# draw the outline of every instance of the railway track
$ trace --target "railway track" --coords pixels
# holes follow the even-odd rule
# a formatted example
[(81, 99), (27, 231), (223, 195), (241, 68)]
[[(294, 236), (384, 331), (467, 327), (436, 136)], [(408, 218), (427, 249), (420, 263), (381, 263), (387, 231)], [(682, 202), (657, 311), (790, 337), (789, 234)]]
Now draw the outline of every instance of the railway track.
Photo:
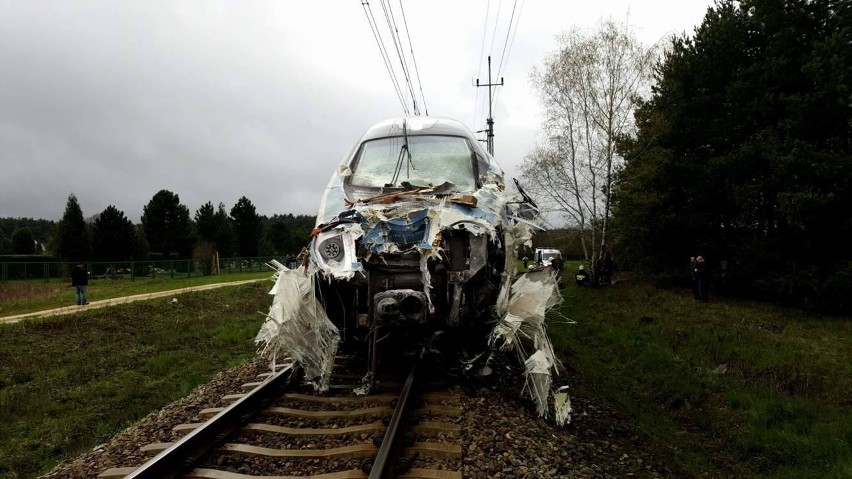
[(312, 477), (322, 479), (389, 478), (460, 479), (462, 451), (460, 444), (460, 394), (444, 385), (425, 385), (424, 373), (414, 366), (402, 377), (387, 377), (377, 382), (372, 395), (353, 396), (354, 381), (361, 378), (346, 371), (345, 358), (339, 358), (328, 394), (318, 395), (294, 380), (296, 371), (284, 368), (274, 374), (261, 375), (260, 381), (243, 385), (246, 392), (222, 397), (223, 407), (205, 409), (196, 423), (175, 425), (174, 431), (185, 434), (176, 442), (141, 445), (141, 450), (153, 457), (140, 466), (114, 468), (103, 471), (98, 477), (106, 479), (125, 478), (283, 479)]

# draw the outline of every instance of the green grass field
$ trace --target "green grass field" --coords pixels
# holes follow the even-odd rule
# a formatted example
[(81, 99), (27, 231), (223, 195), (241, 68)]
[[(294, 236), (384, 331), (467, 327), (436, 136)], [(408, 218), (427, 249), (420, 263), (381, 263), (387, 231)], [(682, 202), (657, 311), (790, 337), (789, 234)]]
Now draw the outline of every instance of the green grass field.
[[(572, 325), (555, 316), (548, 329), (567, 371), (565, 381), (622, 411), (676, 469), (700, 477), (830, 478), (852, 477), (852, 322), (845, 318), (817, 317), (765, 304), (712, 297), (710, 303), (694, 303), (688, 290), (662, 290), (637, 279), (621, 279), (615, 285), (581, 289), (568, 282), (561, 314), (577, 322)], [(255, 355), (252, 340), (264, 318), (255, 312), (269, 309), (268, 283), (262, 283), (184, 294), (175, 306), (161, 299), (0, 326), (0, 479), (31, 477), (108, 439), (114, 432), (184, 394), (216, 373)], [(565, 271), (575, 271), (577, 264), (568, 263)]]
[(269, 284), (262, 282), (207, 291), (182, 294), (176, 305), (158, 299), (88, 311), (66, 316), (29, 320), (0, 326), (0, 479), (35, 477), (46, 472), (61, 460), (78, 455), (105, 441), (121, 429), (170, 402), (184, 396), (193, 388), (208, 381), (214, 375), (256, 355), (253, 340), (264, 319), (257, 311), (267, 311), (270, 305)]
[[(128, 278), (120, 280), (100, 279), (91, 279), (88, 289), (89, 302), (132, 295), (156, 292), (215, 283), (221, 283), (272, 277), (272, 270), (261, 272), (253, 272), (187, 277), (176, 276), (173, 280), (167, 274), (155, 278), (139, 277), (132, 281)], [(10, 281), (0, 282), (0, 317), (34, 312), (76, 304), (75, 291), (67, 282), (29, 280), (27, 281)]]
[[(670, 452), (672, 459), (697, 476), (796, 478), (852, 477), (852, 322), (847, 318), (816, 317), (766, 304), (711, 297), (709, 303), (695, 303), (689, 290), (661, 290), (636, 279), (594, 289), (567, 286), (562, 313), (577, 322), (573, 325), (554, 324), (549, 328), (555, 345), (571, 375), (628, 414), (643, 432)], [(575, 270), (579, 263), (566, 265), (568, 271)]]

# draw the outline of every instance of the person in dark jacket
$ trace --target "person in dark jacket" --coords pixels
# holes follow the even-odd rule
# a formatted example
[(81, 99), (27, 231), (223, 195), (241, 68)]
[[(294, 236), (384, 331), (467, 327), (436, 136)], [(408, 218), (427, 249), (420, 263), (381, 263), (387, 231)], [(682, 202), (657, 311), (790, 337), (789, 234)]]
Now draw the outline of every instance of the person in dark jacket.
[(707, 286), (707, 272), (705, 260), (703, 256), (697, 256), (695, 264), (693, 268), (694, 286), (695, 284), (694, 293), (694, 298), (699, 301), (708, 301)]
[(564, 261), (560, 254), (551, 260), (551, 267), (555, 274), (556, 280), (560, 290), (563, 286), (563, 279)]
[(77, 305), (88, 305), (87, 296), (88, 274), (82, 262), (79, 262), (71, 272), (72, 285), (76, 290)]
[(699, 300), (698, 289), (696, 274), (696, 257), (692, 256), (690, 259), (690, 269), (692, 284), (692, 290), (694, 299)]

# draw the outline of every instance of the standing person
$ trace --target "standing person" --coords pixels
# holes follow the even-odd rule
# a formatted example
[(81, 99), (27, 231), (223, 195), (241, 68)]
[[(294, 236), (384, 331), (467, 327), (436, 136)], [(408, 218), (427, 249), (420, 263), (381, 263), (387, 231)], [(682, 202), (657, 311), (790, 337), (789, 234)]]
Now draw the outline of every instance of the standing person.
[(577, 286), (589, 286), (589, 278), (588, 274), (585, 270), (584, 265), (581, 264), (575, 274), (575, 278)]
[(76, 290), (77, 305), (85, 305), (89, 304), (87, 300), (87, 295), (88, 275), (86, 270), (84, 267), (82, 262), (79, 262), (71, 272), (72, 285)]
[(563, 287), (562, 279), (564, 267), (564, 261), (561, 256), (562, 255), (558, 255), (551, 260), (551, 267), (554, 271), (557, 283), (560, 289)]
[(707, 273), (705, 260), (703, 256), (698, 256), (694, 267), (695, 289), (695, 299), (702, 301), (707, 301), (708, 297), (707, 292)]
[(690, 271), (692, 283), (692, 289), (694, 301), (699, 299), (697, 287), (696, 268), (696, 257), (692, 256), (690, 259)]

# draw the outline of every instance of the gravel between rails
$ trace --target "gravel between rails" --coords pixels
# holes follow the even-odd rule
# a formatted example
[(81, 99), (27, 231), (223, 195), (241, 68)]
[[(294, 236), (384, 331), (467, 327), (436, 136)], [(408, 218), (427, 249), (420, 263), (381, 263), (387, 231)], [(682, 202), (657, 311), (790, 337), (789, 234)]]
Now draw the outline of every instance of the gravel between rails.
[[(617, 478), (630, 477), (653, 478), (685, 477), (683, 473), (667, 466), (664, 459), (668, 454), (636, 432), (630, 423), (614, 411), (588, 395), (581, 383), (572, 387), (573, 422), (561, 428), (536, 416), (533, 410), (518, 397), (519, 377), (496, 381), (500, 386), (466, 385), (461, 402), (463, 414), (459, 420), (462, 430), (459, 440), (463, 450), (462, 465), (454, 465), (423, 458), (414, 460), (413, 467), (430, 467), (460, 470), (466, 479), (589, 478)], [(94, 478), (106, 468), (141, 465), (148, 457), (138, 451), (140, 445), (155, 442), (167, 442), (178, 439), (171, 428), (179, 423), (199, 422), (198, 412), (204, 408), (222, 406), (221, 397), (239, 391), (242, 384), (257, 381), (257, 374), (268, 371), (268, 361), (258, 358), (219, 375), (187, 396), (144, 418), (109, 441), (78, 457), (65, 462), (43, 477), (49, 479)], [(304, 474), (315, 469), (312, 464), (295, 473)], [(349, 467), (348, 461), (340, 461), (339, 467)]]

